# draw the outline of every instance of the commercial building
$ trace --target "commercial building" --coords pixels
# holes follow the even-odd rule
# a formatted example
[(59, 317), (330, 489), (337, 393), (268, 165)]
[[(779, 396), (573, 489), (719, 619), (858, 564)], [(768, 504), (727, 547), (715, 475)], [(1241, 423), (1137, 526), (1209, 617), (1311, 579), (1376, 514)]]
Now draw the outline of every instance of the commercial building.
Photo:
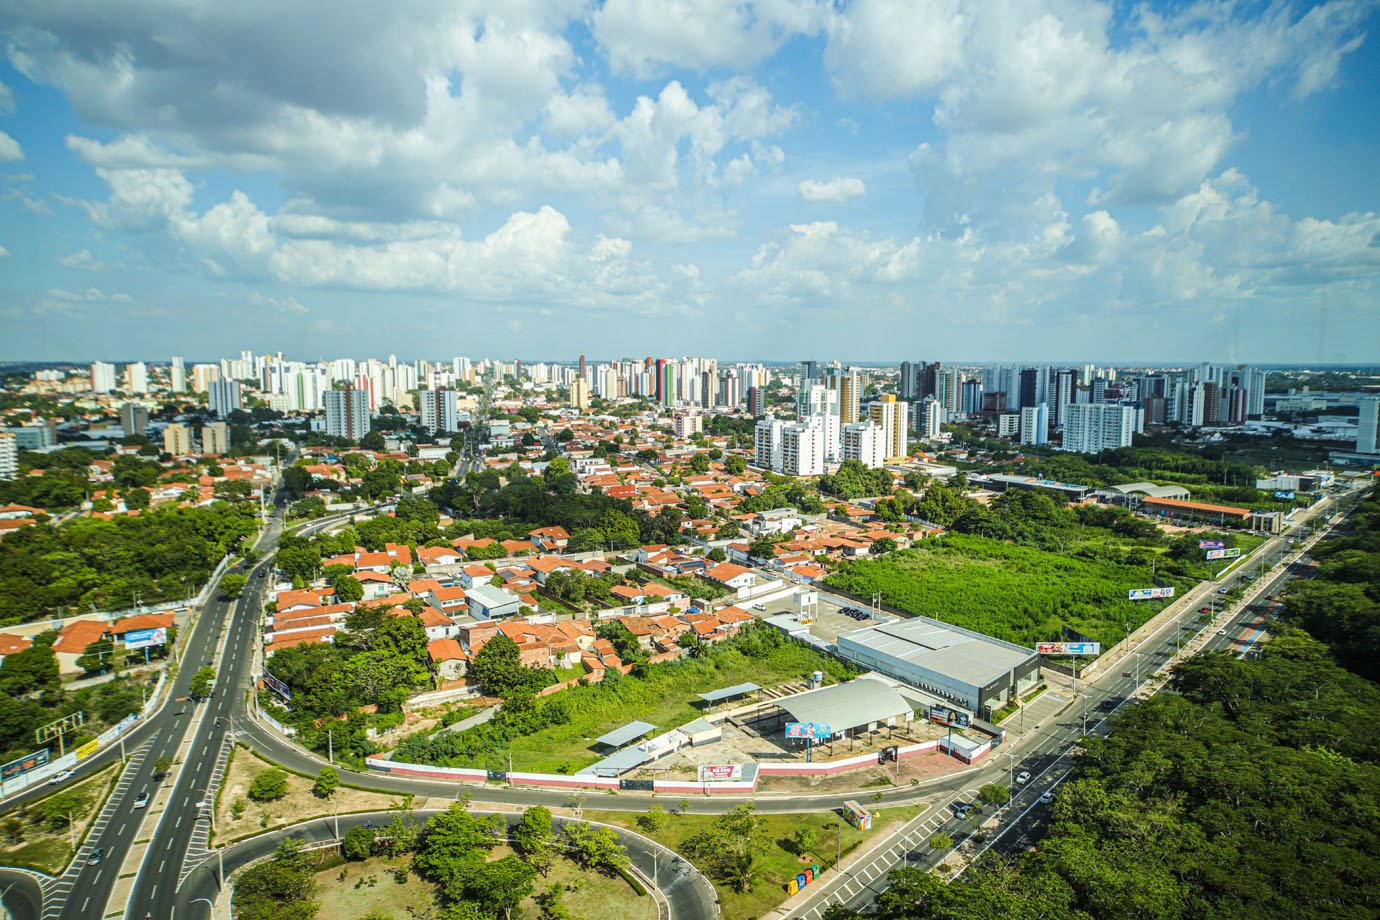
[(370, 431), (370, 414), (368, 406), (368, 393), (349, 384), (341, 389), (334, 389), (324, 394), (325, 421), (327, 435), (346, 439), (352, 441), (359, 441)]
[(1060, 482), (1041, 478), (1008, 474), (990, 474), (983, 476), (976, 475), (969, 478), (971, 483), (996, 492), (1003, 492), (1013, 488), (1019, 491), (1046, 491), (1062, 496), (1065, 501), (1072, 503), (1082, 503), (1093, 495), (1096, 490), (1088, 486)]
[(440, 387), (433, 389), (422, 389), (418, 394), (421, 426), (433, 435), (440, 432), (454, 433), (459, 431), (459, 424), (457, 406), (457, 395), (455, 391), (446, 387)]
[(849, 682), (807, 691), (777, 700), (776, 705), (794, 722), (829, 726), (833, 736), (840, 737), (867, 732), (885, 726), (903, 726), (911, 720), (915, 707), (897, 688), (880, 679), (863, 676)]
[(238, 380), (225, 378), (212, 380), (207, 383), (208, 407), (211, 413), (220, 418), (225, 418), (232, 412), (242, 408), (242, 398), (241, 385)]
[(1063, 446), (1065, 450), (1084, 453), (1096, 453), (1106, 450), (1131, 446), (1137, 423), (1137, 409), (1132, 405), (1090, 403), (1071, 405), (1067, 407)]
[(1038, 683), (1040, 660), (1036, 651), (921, 616), (881, 624), (842, 634), (837, 639), (838, 652), (852, 662), (962, 706), (986, 719), (1015, 696)]
[(1211, 522), (1221, 525), (1233, 524), (1239, 526), (1248, 526), (1251, 520), (1252, 512), (1248, 509), (1175, 499), (1147, 496), (1140, 501), (1143, 510), (1175, 519)]
[(126, 437), (147, 434), (149, 419), (148, 409), (140, 404), (127, 402), (120, 407), (119, 414), (121, 427)]
[(184, 424), (179, 422), (166, 425), (163, 434), (163, 451), (175, 458), (186, 456), (192, 453), (190, 428)]

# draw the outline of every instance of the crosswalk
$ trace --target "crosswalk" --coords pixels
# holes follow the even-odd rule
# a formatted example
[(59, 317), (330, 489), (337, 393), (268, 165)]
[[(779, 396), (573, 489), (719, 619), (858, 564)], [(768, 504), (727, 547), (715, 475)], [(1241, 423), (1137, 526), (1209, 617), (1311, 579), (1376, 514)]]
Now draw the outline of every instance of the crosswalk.
[[(203, 809), (197, 817), (178, 879), (178, 887), (213, 851), (211, 844), (211, 809)], [(230, 755), (233, 749), (233, 741), (228, 733), (223, 739), (219, 752), (206, 789), (198, 800), (215, 803), (221, 781), (228, 766)]]
[[(63, 875), (56, 878), (45, 877), (46, 881), (42, 881), (43, 897), (42, 920), (55, 920), (61, 913), (76, 887), (78, 879), (97, 845), (121, 804), (151, 747), (151, 739), (135, 750), (126, 765), (101, 811)], [(116, 830), (115, 838), (123, 837), (126, 829), (122, 826)], [(118, 871), (112, 863), (98, 871)]]

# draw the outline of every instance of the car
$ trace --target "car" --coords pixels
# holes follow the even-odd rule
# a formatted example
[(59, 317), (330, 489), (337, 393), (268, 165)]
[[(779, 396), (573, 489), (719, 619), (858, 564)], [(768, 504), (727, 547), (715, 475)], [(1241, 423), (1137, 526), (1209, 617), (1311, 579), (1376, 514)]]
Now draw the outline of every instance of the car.
[(144, 791), (139, 793), (134, 802), (133, 807), (137, 809), (146, 807), (150, 799), (150, 795), (148, 791)]
[(1029, 782), (1031, 778), (1029, 771), (1023, 771), (1015, 775), (1015, 781), (1017, 785), (1023, 785)]
[(48, 780), (48, 785), (56, 785), (66, 781), (74, 775), (72, 770), (62, 770)]
[(211, 809), (214, 804), (211, 800), (203, 800), (198, 802), (195, 807), (200, 810)]
[(1040, 796), (1039, 801), (1042, 804), (1050, 804), (1055, 800), (1056, 794), (1052, 791), (1047, 791)]
[(104, 853), (103, 847), (95, 847), (88, 856), (86, 864), (90, 866), (98, 865), (102, 860)]
[(1269, 601), (1274, 601), (1275, 599), (1275, 595), (1271, 594), (1267, 594), (1266, 596), (1265, 594), (1265, 599)]
[(955, 817), (962, 819), (966, 818), (972, 811), (974, 806), (970, 803), (963, 803), (955, 806), (954, 811)]
[(1209, 614), (1212, 612), (1210, 607), (1204, 606), (1199, 609), (1199, 613), (1204, 614)]
[(751, 610), (761, 611), (765, 611), (766, 607), (761, 604), (755, 604), (751, 605)]
[(1224, 628), (1217, 630), (1217, 636), (1223, 636), (1227, 635), (1227, 630)]

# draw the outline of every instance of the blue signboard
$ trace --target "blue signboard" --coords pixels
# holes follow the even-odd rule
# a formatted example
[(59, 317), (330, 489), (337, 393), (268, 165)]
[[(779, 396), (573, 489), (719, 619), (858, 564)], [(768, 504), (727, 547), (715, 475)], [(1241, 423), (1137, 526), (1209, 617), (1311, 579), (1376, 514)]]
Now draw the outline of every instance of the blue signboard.
[(8, 780), (45, 765), (49, 762), (49, 752), (46, 747), (30, 754), (5, 764), (0, 769), (0, 780)]
[(832, 730), (829, 723), (813, 722), (787, 722), (785, 728), (785, 738), (792, 739), (827, 740), (832, 737)]
[(124, 642), (126, 650), (134, 650), (151, 647), (167, 645), (167, 628), (154, 628), (154, 629), (132, 630), (125, 633)]
[(1276, 491), (1273, 493), (1275, 498), (1287, 500), (1291, 500), (1295, 498), (1295, 493), (1292, 491)]

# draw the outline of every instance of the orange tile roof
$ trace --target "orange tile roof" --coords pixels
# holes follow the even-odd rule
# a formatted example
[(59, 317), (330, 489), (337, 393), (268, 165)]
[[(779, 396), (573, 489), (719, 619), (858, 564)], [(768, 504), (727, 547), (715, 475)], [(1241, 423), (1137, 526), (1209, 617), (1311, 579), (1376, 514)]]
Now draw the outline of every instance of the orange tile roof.
[(55, 652), (74, 654), (81, 654), (91, 644), (101, 639), (106, 632), (107, 624), (93, 620), (81, 620), (69, 624), (63, 628), (58, 638), (52, 646)]

